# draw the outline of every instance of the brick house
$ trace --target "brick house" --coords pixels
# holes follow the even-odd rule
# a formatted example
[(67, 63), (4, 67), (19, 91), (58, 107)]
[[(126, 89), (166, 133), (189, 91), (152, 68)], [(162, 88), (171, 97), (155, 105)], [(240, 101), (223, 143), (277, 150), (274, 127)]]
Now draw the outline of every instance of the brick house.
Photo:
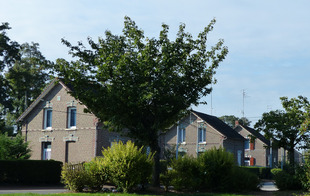
[(180, 120), (178, 124), (171, 127), (163, 136), (161, 145), (163, 149), (168, 148), (172, 148), (176, 147), (179, 153), (186, 153), (187, 155), (191, 155), (195, 157), (201, 153), (213, 147), (219, 148), (221, 146), (225, 148), (229, 152), (233, 153), (235, 159), (237, 164), (243, 165), (244, 161), (244, 138), (217, 117), (209, 115), (195, 111), (191, 111), (189, 115)]
[(280, 149), (279, 149), (275, 147), (272, 149), (272, 155), (270, 156), (270, 141), (268, 140), (261, 134), (257, 131), (247, 126), (246, 126), (239, 124), (236, 120), (236, 125), (234, 129), (237, 132), (245, 138), (245, 143), (244, 150), (245, 158), (244, 158), (246, 167), (247, 166), (259, 166), (266, 167), (270, 166), (270, 158), (272, 159), (272, 166), (273, 166), (278, 163)]
[(17, 120), (22, 123), (22, 134), (29, 143), (32, 151), (31, 159), (43, 160), (52, 159), (64, 162), (71, 162), (73, 163), (91, 160), (93, 157), (101, 155), (102, 148), (110, 146), (113, 142), (126, 139), (118, 134), (102, 129), (98, 120), (93, 114), (84, 112), (85, 106), (79, 102), (68, 93), (71, 90), (69, 86), (65, 84), (60, 80), (54, 79), (43, 91), (39, 96), (25, 111)]

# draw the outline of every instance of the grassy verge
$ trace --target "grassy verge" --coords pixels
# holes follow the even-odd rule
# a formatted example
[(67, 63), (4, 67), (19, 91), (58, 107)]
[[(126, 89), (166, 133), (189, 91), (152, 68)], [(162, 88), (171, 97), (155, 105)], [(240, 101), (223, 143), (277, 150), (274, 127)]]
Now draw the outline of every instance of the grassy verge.
[[(115, 194), (111, 193), (61, 193), (57, 194), (45, 194), (42, 196), (114, 196), (112, 195), (119, 196), (159, 196), (157, 195), (149, 195), (131, 194), (125, 194), (119, 193)], [(229, 194), (215, 194), (211, 193), (209, 194), (165, 194), (165, 196), (243, 196), (245, 195)], [(1, 196), (38, 196), (41, 194), (27, 193), (20, 193), (16, 194), (1, 194)]]

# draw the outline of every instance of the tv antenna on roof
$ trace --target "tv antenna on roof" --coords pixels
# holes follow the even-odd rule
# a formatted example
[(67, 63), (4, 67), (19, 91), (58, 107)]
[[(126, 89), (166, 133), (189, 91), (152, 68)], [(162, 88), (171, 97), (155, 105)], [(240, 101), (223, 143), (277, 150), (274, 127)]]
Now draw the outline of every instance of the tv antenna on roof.
[(245, 106), (245, 98), (248, 97), (245, 91), (245, 89), (242, 89), (243, 103), (243, 108), (241, 114), (242, 112), (242, 116), (244, 119), (245, 115), (245, 108), (244, 110)]

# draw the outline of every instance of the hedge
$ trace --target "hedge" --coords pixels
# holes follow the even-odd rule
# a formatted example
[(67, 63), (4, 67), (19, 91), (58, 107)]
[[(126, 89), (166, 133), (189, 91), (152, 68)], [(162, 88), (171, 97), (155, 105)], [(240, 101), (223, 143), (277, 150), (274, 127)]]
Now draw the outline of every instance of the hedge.
[(5, 183), (33, 184), (60, 184), (60, 179), (62, 164), (62, 162), (49, 160), (50, 161), (36, 160), (0, 160), (0, 183), (4, 184)]
[(272, 179), (271, 169), (266, 167), (259, 167), (248, 166), (244, 167), (241, 167), (244, 169), (250, 172), (255, 174), (261, 179)]

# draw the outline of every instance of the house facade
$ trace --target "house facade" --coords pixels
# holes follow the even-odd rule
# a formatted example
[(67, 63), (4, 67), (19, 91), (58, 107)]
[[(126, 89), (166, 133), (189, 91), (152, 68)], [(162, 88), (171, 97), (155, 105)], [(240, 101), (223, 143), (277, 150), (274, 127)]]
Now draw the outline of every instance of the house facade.
[[(279, 157), (279, 153), (277, 153), (281, 150), (275, 147), (274, 147), (271, 152), (270, 147), (270, 141), (265, 138), (265, 137), (255, 130), (247, 126), (241, 125), (237, 122), (235, 127), (234, 130), (245, 138), (245, 142), (244, 151), (245, 156), (244, 160), (245, 162), (245, 166), (254, 166), (269, 167), (271, 163), (274, 167), (277, 163), (278, 165)], [(272, 164), (271, 162), (272, 159)]]
[(102, 129), (95, 115), (84, 112), (85, 106), (79, 102), (68, 93), (71, 89), (61, 81), (55, 78), (43, 91), (39, 97), (34, 101), (18, 119), (18, 121), (22, 122), (22, 134), (29, 143), (29, 145), (32, 151), (31, 159), (42, 160), (52, 159), (64, 162), (69, 162), (76, 163), (91, 160), (93, 157), (101, 155), (102, 148), (110, 146), (114, 142), (125, 139), (118, 134)]
[(244, 138), (222, 121), (216, 117), (195, 111), (192, 112), (181, 120), (180, 120), (178, 124), (170, 128), (164, 135), (162, 139), (162, 148), (167, 149), (176, 148), (176, 151), (181, 154), (181, 153), (194, 156), (195, 157), (199, 156), (199, 154), (204, 152), (214, 147), (218, 148), (222, 147), (233, 154), (237, 164), (242, 166), (244, 162)]

